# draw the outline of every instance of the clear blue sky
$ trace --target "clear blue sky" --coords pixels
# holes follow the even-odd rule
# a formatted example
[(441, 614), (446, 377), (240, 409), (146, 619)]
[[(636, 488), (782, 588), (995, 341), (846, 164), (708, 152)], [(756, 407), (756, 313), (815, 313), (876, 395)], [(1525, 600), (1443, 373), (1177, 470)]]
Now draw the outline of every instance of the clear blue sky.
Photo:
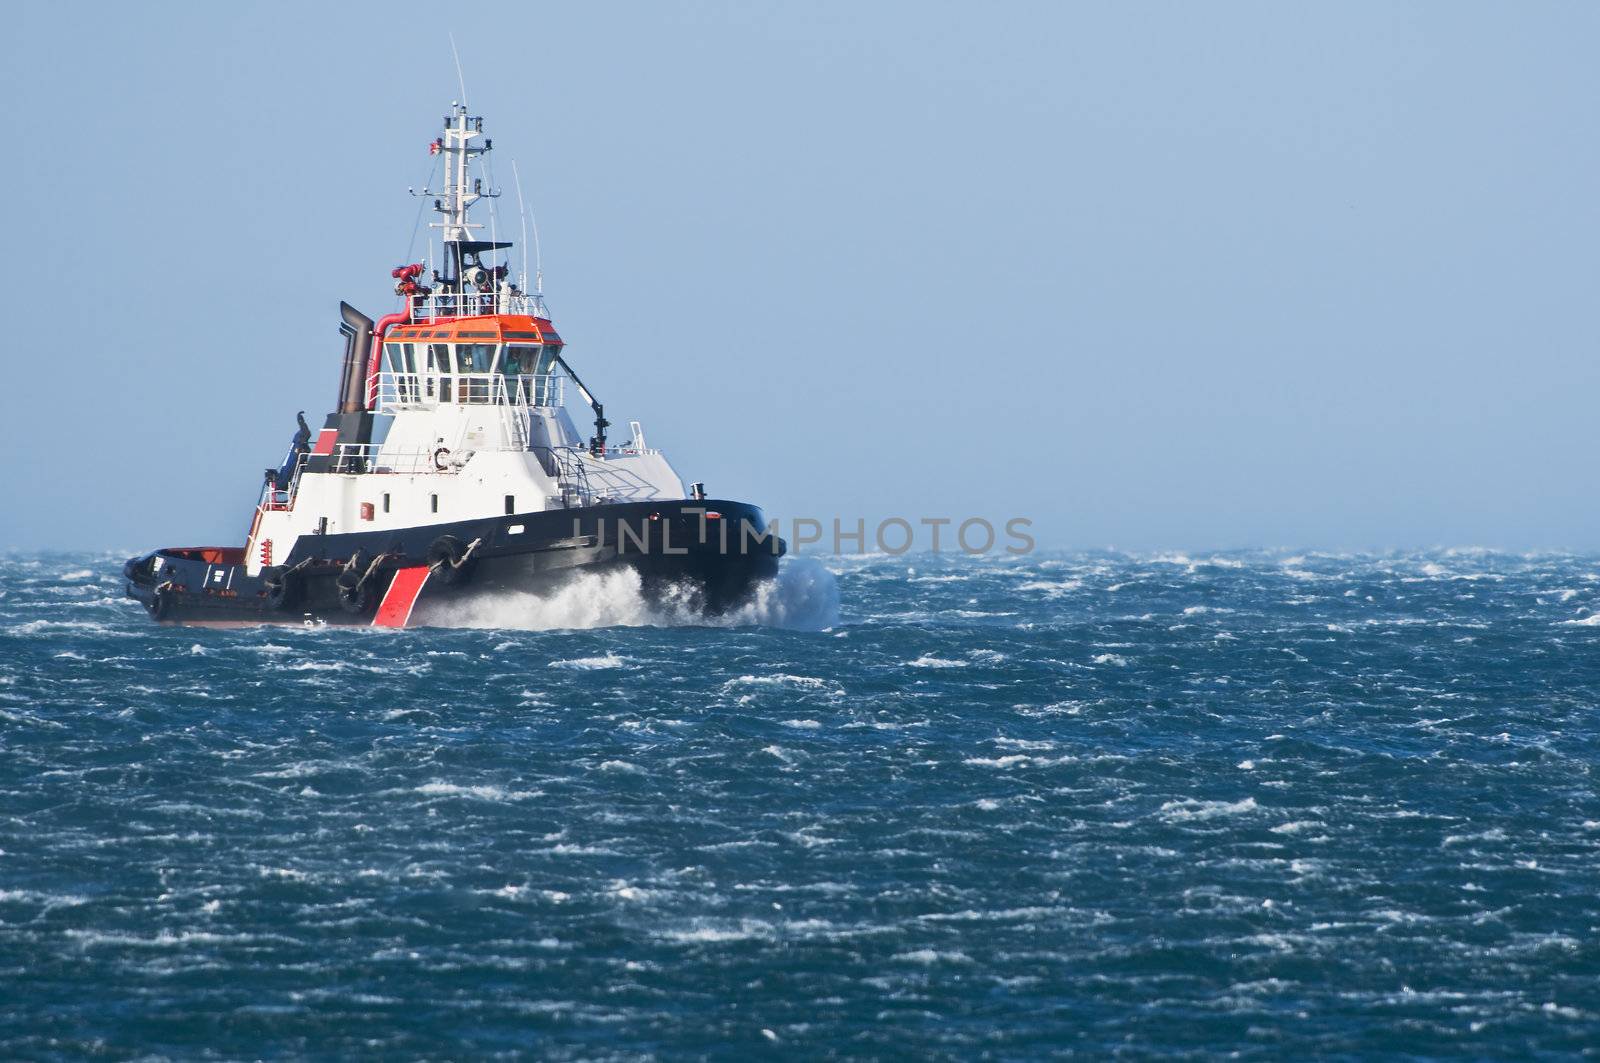
[(280, 459), (301, 407), (315, 420), (333, 404), (341, 352), (335, 308), (344, 297), (375, 316), (392, 308), (388, 270), (404, 258), (438, 120), (458, 91), (443, 28), (453, 9), (472, 108), (486, 115), (503, 184), (517, 158), (544, 237), (547, 294), (573, 361), (620, 424), (638, 417), (686, 476), (785, 516), (1031, 516), (1042, 545), (1201, 548), (1258, 545), (1352, 548), (1442, 544), (1600, 548), (1600, 493), (1595, 482), (1600, 224), (1600, 6), (1579, 3), (725, 4), (19, 5), (4, 40), (9, 265), (0, 549), (242, 542), (262, 469)]

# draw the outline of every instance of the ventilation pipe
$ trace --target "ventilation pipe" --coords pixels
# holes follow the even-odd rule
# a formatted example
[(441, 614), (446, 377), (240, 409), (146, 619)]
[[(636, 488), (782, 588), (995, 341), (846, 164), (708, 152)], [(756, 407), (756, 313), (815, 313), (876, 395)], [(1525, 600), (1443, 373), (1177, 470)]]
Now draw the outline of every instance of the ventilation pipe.
[[(371, 337), (371, 349), (366, 368), (366, 379), (369, 383), (363, 405), (360, 401), (354, 409), (375, 408), (378, 388), (378, 376), (385, 335), (391, 326), (411, 322), (411, 314), (409, 308), (411, 301), (408, 297), (407, 302), (408, 308), (406, 312), (386, 315), (377, 322), (375, 330), (369, 333)], [(367, 319), (367, 328), (372, 329), (373, 323)]]

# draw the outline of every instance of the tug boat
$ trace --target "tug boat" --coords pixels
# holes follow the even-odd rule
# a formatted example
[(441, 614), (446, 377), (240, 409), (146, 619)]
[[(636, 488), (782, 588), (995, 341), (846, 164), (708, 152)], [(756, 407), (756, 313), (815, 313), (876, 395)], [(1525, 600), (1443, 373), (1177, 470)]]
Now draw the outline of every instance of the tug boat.
[[(303, 416), (285, 462), (268, 470), (243, 546), (163, 548), (125, 562), (126, 592), (160, 622), (188, 624), (351, 624), (403, 627), (451, 615), (443, 606), (510, 591), (546, 594), (587, 573), (632, 569), (646, 594), (716, 614), (738, 606), (775, 575), (785, 547), (751, 503), (709, 498), (700, 482), (688, 488), (635, 420), (629, 442), (612, 446), (603, 405), (574, 371), (543, 299), (542, 284), (513, 283), (506, 253), (512, 242), (480, 239), (483, 225), (468, 218), (474, 203), (499, 195), (477, 173), (493, 142), (483, 136), (483, 120), (454, 103), (429, 153), (443, 157), (444, 189), (432, 196), (443, 252), (437, 266), (409, 262), (391, 270), (400, 309), (374, 321), (347, 303), (340, 304), (344, 350), (337, 406), (314, 437)], [(564, 403), (569, 384), (589, 407), (595, 431), (583, 441)]]

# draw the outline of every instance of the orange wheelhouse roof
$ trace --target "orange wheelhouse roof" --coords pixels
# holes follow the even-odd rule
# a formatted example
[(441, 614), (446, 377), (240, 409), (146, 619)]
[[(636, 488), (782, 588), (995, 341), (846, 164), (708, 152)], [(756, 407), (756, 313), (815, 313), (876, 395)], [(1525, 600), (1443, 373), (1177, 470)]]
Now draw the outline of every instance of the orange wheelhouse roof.
[(564, 344), (550, 320), (522, 315), (489, 315), (485, 316), (444, 319), (429, 323), (396, 326), (386, 333), (385, 339), (389, 342), (430, 341), (437, 342), (491, 342)]

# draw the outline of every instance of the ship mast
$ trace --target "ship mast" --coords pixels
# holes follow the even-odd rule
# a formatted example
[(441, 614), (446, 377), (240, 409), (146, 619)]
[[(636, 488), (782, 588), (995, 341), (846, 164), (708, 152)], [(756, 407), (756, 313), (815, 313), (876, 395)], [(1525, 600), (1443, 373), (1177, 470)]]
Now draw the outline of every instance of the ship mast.
[(468, 221), (468, 211), (484, 194), (479, 180), (469, 190), (468, 183), (468, 164), (470, 159), (491, 149), (492, 141), (486, 140), (483, 146), (472, 145), (472, 141), (482, 135), (482, 117), (469, 117), (466, 106), (453, 102), (450, 115), (444, 119), (444, 134), (435, 142), (439, 150), (446, 155), (445, 186), (442, 200), (436, 199), (434, 210), (446, 216), (446, 221), (430, 223), (430, 228), (443, 228), (446, 243), (467, 240), (470, 230), (481, 229), (483, 225)]
[(482, 224), (469, 221), (469, 209), (481, 199), (498, 197), (498, 191), (484, 189), (482, 178), (469, 178), (469, 165), (472, 159), (492, 150), (492, 140), (484, 138), (481, 145), (473, 142), (483, 135), (481, 116), (470, 116), (465, 105), (453, 101), (450, 114), (445, 117), (443, 135), (434, 141), (434, 150), (445, 155), (445, 187), (442, 194), (434, 200), (434, 210), (443, 216), (443, 220), (430, 223), (429, 228), (442, 230), (446, 254), (446, 275), (440, 280), (458, 295), (463, 294), (470, 279), (464, 275), (467, 267), (476, 267), (478, 253), (498, 248), (472, 240), (472, 232), (483, 228)]

